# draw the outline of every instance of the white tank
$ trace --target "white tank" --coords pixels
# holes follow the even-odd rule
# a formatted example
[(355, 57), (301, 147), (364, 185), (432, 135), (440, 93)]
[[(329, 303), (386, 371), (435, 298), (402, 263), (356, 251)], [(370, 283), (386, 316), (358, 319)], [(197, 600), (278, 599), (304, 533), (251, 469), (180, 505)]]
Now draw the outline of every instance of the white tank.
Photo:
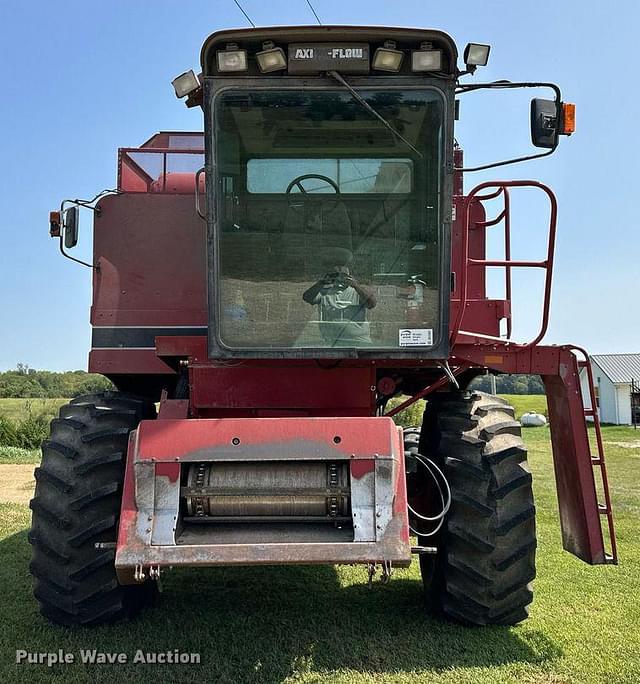
[(538, 427), (546, 425), (547, 421), (544, 415), (538, 413), (532, 412), (527, 412), (520, 417), (520, 422), (523, 427)]

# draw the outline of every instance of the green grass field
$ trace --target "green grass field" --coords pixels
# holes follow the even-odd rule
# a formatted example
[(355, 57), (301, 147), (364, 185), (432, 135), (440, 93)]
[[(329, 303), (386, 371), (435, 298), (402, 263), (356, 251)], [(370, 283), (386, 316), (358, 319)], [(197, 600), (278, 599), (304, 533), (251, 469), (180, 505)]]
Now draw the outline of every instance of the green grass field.
[(36, 415), (43, 415), (53, 418), (57, 413), (60, 406), (68, 402), (68, 399), (60, 398), (49, 399), (37, 398), (26, 399), (18, 398), (0, 398), (0, 415), (4, 415), (14, 421), (22, 419), (30, 412)]
[(523, 414), (530, 411), (546, 415), (547, 409), (546, 395), (504, 395), (500, 395), (510, 403), (514, 407), (516, 416), (518, 418)]
[[(640, 434), (631, 428), (604, 428), (615, 509), (621, 562), (618, 567), (589, 567), (561, 550), (548, 428), (533, 428), (523, 431), (530, 453), (538, 512), (538, 575), (530, 618), (515, 628), (465, 628), (430, 618), (421, 610), (421, 588), (417, 564), (396, 573), (388, 587), (376, 583), (369, 591), (364, 567), (236, 568), (205, 570), (177, 570), (167, 573), (160, 602), (132, 623), (87, 630), (67, 630), (48, 625), (39, 615), (31, 594), (28, 568), (30, 549), (25, 536), (30, 517), (27, 506), (0, 504), (0, 616), (0, 682), (140, 682), (155, 681), (194, 682), (438, 682), (555, 684), (578, 683), (635, 683), (640, 680), (640, 447), (628, 448), (640, 440)], [(45, 652), (63, 650), (79, 656), (79, 649), (121, 652), (176, 650), (201, 653), (201, 665), (52, 666), (14, 664), (16, 649)], [(540, 397), (519, 398), (521, 407), (540, 411)]]

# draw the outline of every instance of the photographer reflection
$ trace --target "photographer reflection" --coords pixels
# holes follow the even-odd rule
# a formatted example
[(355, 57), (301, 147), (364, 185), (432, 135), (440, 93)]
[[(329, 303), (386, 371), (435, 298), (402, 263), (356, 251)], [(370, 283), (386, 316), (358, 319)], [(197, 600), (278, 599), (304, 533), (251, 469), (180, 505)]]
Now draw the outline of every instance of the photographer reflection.
[(304, 292), (303, 299), (309, 304), (318, 306), (320, 331), (324, 341), (329, 346), (347, 346), (354, 347), (370, 345), (371, 340), (369, 323), (366, 316), (366, 310), (376, 307), (376, 299), (374, 293), (360, 284), (350, 273), (349, 265), (354, 257), (349, 250), (337, 248), (331, 255), (330, 261), (333, 265), (324, 276)]

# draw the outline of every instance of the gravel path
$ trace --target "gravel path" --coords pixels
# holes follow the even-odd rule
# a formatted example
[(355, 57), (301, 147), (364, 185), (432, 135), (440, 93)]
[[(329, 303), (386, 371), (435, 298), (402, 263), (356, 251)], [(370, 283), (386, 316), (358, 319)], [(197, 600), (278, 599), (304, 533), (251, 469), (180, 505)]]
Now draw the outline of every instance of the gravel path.
[(35, 464), (0, 464), (0, 503), (17, 503), (27, 505), (32, 497), (35, 484), (34, 474)]

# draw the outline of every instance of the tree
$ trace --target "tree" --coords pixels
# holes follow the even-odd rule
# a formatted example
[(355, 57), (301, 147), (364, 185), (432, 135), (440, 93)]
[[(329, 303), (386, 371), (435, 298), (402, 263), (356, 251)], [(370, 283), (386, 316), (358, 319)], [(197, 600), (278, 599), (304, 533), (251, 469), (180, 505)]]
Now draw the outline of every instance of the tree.
[(87, 373), (83, 371), (71, 371), (60, 373), (32, 369), (26, 364), (20, 363), (15, 370), (0, 373), (0, 398), (69, 398), (92, 392), (113, 389), (112, 383), (102, 375)]

